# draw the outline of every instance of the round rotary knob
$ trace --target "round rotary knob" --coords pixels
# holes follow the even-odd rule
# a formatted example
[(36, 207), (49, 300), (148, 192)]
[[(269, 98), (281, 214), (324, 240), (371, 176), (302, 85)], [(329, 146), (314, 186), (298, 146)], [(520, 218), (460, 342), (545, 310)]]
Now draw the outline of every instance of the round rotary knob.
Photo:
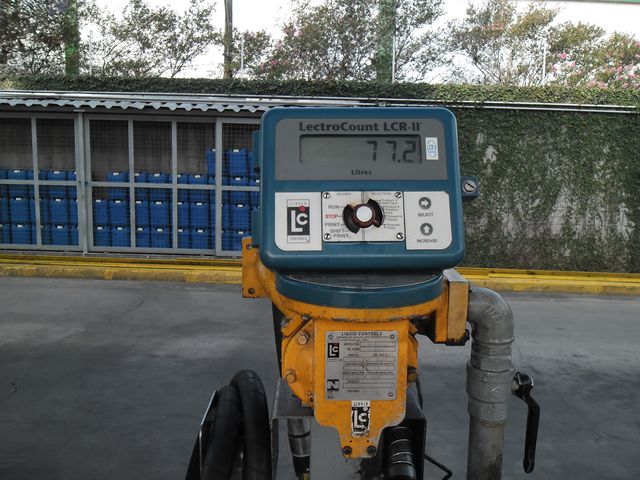
[(367, 228), (373, 225), (373, 226), (380, 227), (383, 221), (383, 215), (381, 207), (375, 200), (369, 199), (366, 204), (359, 204), (355, 206), (349, 205), (346, 206), (343, 211), (343, 220), (348, 229), (353, 233), (357, 233), (360, 228)]

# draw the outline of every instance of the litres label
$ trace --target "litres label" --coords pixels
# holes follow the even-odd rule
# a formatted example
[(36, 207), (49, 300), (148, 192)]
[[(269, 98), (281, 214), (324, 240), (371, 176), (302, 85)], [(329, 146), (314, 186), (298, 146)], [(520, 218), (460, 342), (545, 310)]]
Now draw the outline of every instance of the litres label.
[(330, 331), (325, 333), (325, 398), (331, 400), (355, 400), (365, 398), (372, 400), (394, 400), (396, 396), (397, 385), (398, 341), (396, 331)]
[(369, 435), (371, 414), (371, 410), (370, 401), (366, 400), (357, 400), (350, 402), (352, 403), (351, 424), (352, 437), (365, 437)]

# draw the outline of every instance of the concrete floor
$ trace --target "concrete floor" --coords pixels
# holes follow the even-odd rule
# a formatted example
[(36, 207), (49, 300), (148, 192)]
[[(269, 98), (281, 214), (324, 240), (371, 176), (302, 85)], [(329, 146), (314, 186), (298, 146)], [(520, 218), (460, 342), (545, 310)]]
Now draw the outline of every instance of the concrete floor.
[[(212, 390), (228, 382), (234, 371), (248, 367), (260, 373), (271, 399), (275, 383), (276, 363), (268, 301), (241, 299), (239, 286), (224, 286), (48, 279), (0, 278), (0, 478), (8, 480), (27, 479), (183, 479), (198, 424)], [(640, 479), (640, 298), (526, 294), (505, 294), (515, 313), (517, 339), (514, 352), (515, 366), (535, 376), (535, 396), (543, 408), (536, 470), (528, 479)], [(435, 346), (423, 338), (420, 354), (428, 420), (428, 453), (454, 470), (454, 479), (464, 479), (467, 425), (464, 367), (470, 348)], [(504, 472), (505, 479), (525, 478), (521, 465), (526, 411), (523, 403), (513, 399), (506, 441)], [(429, 478), (442, 478), (442, 474), (429, 467)]]

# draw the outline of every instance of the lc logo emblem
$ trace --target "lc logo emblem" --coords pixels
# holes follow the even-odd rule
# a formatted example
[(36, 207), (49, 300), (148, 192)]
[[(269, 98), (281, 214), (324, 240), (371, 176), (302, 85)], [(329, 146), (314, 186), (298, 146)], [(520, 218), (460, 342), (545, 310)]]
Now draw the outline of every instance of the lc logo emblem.
[(310, 214), (308, 205), (299, 205), (294, 207), (290, 206), (287, 207), (288, 219), (288, 235), (310, 235), (310, 224), (309, 222)]
[(307, 199), (301, 199), (299, 200), (287, 200), (287, 243), (310, 243), (310, 201)]
[(330, 358), (339, 358), (340, 354), (340, 344), (338, 343), (331, 343), (331, 342), (327, 344), (327, 357)]
[(352, 403), (351, 424), (352, 434), (353, 437), (363, 437), (368, 436), (370, 428), (370, 401), (354, 400)]

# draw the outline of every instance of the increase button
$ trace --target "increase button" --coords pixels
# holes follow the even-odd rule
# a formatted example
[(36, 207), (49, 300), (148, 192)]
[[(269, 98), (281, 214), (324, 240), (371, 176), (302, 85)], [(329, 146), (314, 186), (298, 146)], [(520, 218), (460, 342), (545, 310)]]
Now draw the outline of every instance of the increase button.
[(433, 226), (429, 223), (424, 223), (420, 226), (420, 230), (423, 236), (430, 236), (433, 232)]

